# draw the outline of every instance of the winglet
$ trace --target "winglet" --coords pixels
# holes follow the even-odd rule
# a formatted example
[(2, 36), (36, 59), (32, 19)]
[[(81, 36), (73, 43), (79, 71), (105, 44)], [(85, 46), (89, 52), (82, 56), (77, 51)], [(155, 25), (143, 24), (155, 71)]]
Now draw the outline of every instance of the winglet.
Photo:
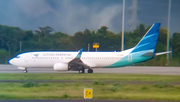
[(76, 57), (76, 58), (80, 58), (83, 50), (83, 48), (81, 48), (78, 52), (78, 53)]

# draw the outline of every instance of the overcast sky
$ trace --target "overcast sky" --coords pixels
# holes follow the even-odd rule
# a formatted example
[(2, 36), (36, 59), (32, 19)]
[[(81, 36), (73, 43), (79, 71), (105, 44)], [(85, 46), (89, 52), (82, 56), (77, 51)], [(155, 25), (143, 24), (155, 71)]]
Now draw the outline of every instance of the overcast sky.
[[(60, 31), (71, 35), (78, 31), (84, 31), (86, 28), (92, 30), (96, 30), (100, 28), (100, 27), (104, 25), (108, 26), (111, 31), (118, 33), (122, 30), (122, 1), (124, 0), (0, 0), (0, 24), (11, 26), (17, 26), (23, 29), (30, 30), (36, 30), (40, 26), (50, 26), (56, 30), (54, 31)], [(128, 31), (132, 30), (131, 24), (133, 24), (134, 20), (138, 23), (137, 24), (143, 23), (147, 26), (149, 26), (156, 22), (162, 24), (162, 27), (167, 27), (168, 5), (169, 0), (137, 0), (137, 16), (136, 21), (132, 16), (132, 0), (126, 0), (125, 15), (125, 30)], [(170, 32), (172, 33), (176, 32), (180, 32), (180, 0), (172, 0), (171, 11), (171, 15)]]

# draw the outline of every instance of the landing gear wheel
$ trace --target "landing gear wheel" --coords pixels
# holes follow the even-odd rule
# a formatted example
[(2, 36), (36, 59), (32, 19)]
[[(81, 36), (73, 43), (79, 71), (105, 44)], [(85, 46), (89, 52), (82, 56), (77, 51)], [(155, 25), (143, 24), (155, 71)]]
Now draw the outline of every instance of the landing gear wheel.
[[(79, 69), (79, 73), (86, 73), (85, 72), (85, 68), (83, 66)], [(82, 71), (83, 72), (81, 72), (81, 71)]]
[(24, 72), (27, 73), (28, 73), (28, 71), (26, 67)]
[(93, 73), (93, 70), (89, 68), (88, 71), (88, 73)]

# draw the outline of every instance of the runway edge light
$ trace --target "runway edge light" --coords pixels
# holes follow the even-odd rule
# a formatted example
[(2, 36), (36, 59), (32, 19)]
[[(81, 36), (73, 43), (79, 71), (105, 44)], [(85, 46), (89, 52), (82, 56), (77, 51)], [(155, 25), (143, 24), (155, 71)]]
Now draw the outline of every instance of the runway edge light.
[(93, 89), (91, 88), (84, 88), (84, 99), (92, 99), (93, 97)]

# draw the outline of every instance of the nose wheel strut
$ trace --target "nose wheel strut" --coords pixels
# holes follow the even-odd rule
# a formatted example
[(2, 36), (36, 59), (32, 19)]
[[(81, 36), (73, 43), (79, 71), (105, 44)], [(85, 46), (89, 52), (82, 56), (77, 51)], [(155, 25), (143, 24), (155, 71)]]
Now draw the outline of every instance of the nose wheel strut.
[(26, 67), (24, 71), (26, 73), (28, 73), (28, 71)]

